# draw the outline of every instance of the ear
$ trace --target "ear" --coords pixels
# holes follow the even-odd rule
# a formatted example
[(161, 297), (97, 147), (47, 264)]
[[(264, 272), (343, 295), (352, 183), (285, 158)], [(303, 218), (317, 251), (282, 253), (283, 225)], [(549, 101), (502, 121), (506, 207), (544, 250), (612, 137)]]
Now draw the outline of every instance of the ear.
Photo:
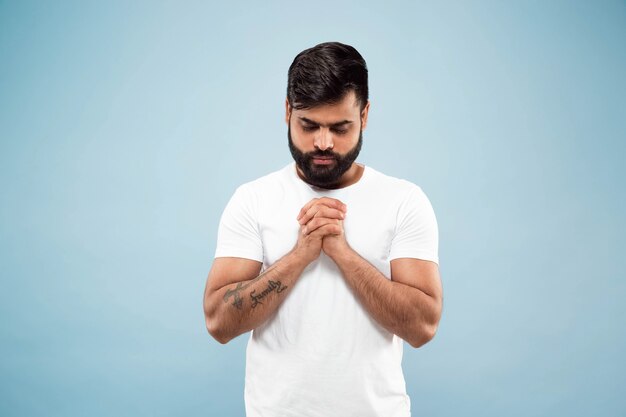
[(287, 98), (285, 101), (285, 121), (288, 126), (289, 122), (290, 116), (291, 114), (291, 110), (292, 110), (288, 100)]
[(364, 130), (365, 130), (366, 126), (367, 126), (368, 114), (370, 106), (370, 100), (368, 100), (366, 105), (361, 113), (361, 129)]

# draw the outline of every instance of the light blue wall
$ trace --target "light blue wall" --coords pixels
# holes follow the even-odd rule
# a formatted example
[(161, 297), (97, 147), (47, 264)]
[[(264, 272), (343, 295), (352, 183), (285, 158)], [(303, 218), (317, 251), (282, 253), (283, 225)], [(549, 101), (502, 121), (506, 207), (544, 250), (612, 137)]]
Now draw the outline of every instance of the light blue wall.
[(419, 350), (405, 346), (404, 368), (414, 416), (622, 416), (626, 414), (625, 249), (626, 6), (623, 1), (417, 2), (195, 2), (64, 2), (0, 2), (0, 259), (2, 283), (0, 294), (0, 416), (242, 416), (246, 335), (222, 347), (203, 328), (202, 293), (213, 254), (219, 215), (236, 186), (289, 163), (283, 108), (288, 66), (299, 51), (332, 39), (354, 45), (368, 61), (372, 108), (360, 160), (383, 172), (417, 182), (430, 198), (439, 220), (441, 269), (445, 294), (444, 314), (437, 338)]

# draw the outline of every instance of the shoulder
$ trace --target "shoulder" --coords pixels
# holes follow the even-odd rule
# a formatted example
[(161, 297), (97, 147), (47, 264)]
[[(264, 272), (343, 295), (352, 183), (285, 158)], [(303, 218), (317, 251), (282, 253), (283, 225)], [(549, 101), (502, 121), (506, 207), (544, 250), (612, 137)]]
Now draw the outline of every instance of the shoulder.
[(256, 213), (265, 212), (281, 202), (288, 196), (293, 193), (293, 181), (290, 177), (292, 164), (264, 175), (253, 180), (245, 182), (237, 187), (231, 197), (229, 205), (242, 207), (250, 213)]
[(391, 194), (406, 198), (422, 198), (426, 196), (420, 186), (408, 180), (385, 174), (369, 166), (368, 167), (369, 183), (370, 187), (374, 188), (376, 192), (380, 192), (384, 194)]
[(237, 187), (235, 193), (252, 197), (256, 197), (263, 195), (281, 188), (289, 181), (289, 169), (292, 164), (290, 164), (282, 168), (252, 180), (244, 183)]
[(411, 181), (385, 174), (368, 166), (369, 171), (368, 191), (378, 202), (384, 202), (388, 209), (394, 211), (399, 219), (412, 214), (419, 213), (430, 216), (434, 215), (433, 208), (429, 198), (419, 185)]

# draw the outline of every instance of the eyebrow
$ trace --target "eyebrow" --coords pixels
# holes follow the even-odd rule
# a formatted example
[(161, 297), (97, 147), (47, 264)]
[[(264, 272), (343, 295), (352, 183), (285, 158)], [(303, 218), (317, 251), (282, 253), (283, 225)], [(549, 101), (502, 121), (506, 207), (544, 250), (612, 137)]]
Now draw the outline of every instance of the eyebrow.
[(318, 123), (318, 122), (311, 120), (305, 117), (300, 116), (299, 119), (307, 123), (324, 127), (330, 126), (328, 127), (340, 127), (344, 125), (353, 123), (353, 122), (349, 120), (345, 120), (338, 122), (332, 123), (328, 125)]

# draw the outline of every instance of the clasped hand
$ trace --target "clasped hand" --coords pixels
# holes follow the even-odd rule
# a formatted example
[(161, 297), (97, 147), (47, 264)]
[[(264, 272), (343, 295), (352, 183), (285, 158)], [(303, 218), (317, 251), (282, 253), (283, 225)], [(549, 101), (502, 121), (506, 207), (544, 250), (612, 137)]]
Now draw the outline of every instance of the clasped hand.
[(322, 250), (331, 258), (343, 251), (351, 249), (350, 248), (345, 238), (343, 222), (348, 207), (339, 200), (327, 197), (321, 198), (315, 198), (308, 202), (300, 211), (297, 218), (300, 225), (300, 231), (296, 248), (301, 250), (309, 262), (315, 260), (319, 255)]

